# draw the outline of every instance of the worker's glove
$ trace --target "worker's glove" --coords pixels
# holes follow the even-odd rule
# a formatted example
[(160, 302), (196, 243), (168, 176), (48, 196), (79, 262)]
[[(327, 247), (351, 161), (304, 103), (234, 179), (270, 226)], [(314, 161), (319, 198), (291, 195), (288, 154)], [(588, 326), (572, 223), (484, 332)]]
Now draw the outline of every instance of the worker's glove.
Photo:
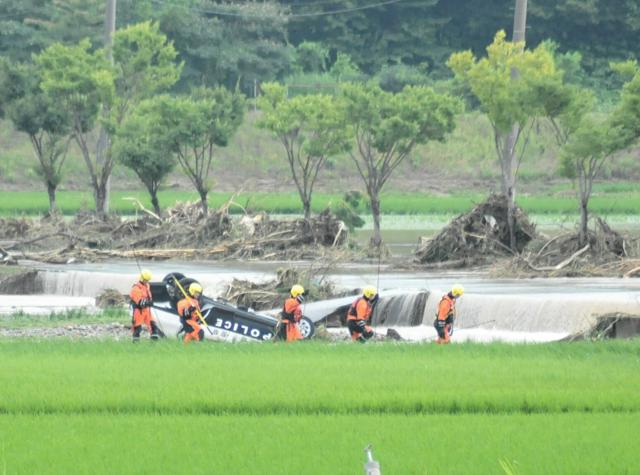
[(195, 312), (195, 307), (192, 306), (190, 307), (185, 308), (184, 313), (184, 317), (188, 319), (192, 317), (192, 316)]
[(446, 321), (444, 320), (437, 319), (434, 326), (438, 329), (444, 329), (446, 324)]
[(360, 329), (364, 329), (366, 326), (366, 321), (364, 320), (358, 320), (356, 323), (357, 327)]
[(152, 305), (152, 301), (149, 299), (141, 299), (139, 302), (138, 306), (142, 308), (146, 307), (150, 307)]

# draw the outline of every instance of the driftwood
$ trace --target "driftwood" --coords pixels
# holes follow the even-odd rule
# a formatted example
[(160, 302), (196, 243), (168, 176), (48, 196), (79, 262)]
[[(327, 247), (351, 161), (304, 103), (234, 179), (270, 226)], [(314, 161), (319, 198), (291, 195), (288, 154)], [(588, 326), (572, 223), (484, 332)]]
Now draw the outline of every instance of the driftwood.
[(582, 248), (558, 264), (554, 266), (536, 267), (529, 262), (530, 261), (525, 260), (531, 269), (542, 272), (545, 271), (557, 271), (562, 269), (574, 261), (578, 257), (586, 252), (590, 247), (589, 243)]
[(640, 274), (640, 266), (636, 267), (634, 267), (634, 268), (624, 273), (623, 276), (625, 278), (629, 278), (635, 275), (636, 274)]
[(314, 259), (323, 253), (323, 249), (332, 249), (336, 253), (342, 253), (348, 238), (344, 223), (327, 211), (309, 219), (283, 220), (272, 220), (265, 214), (232, 218), (227, 211), (234, 203), (230, 200), (217, 210), (212, 210), (205, 216), (199, 203), (180, 203), (160, 216), (146, 209), (135, 199), (142, 212), (142, 216), (132, 219), (113, 217), (101, 220), (92, 215), (78, 214), (71, 223), (60, 220), (0, 220), (0, 238), (12, 238), (11, 244), (4, 246), (8, 254), (16, 250), (12, 256), (52, 263), (63, 263), (75, 260), (98, 260), (113, 258), (168, 259), (172, 258), (209, 259), (231, 258), (244, 259)]
[(541, 275), (550, 277), (565, 276), (614, 276), (630, 278), (636, 276), (640, 276), (640, 241), (636, 239), (626, 239), (620, 234), (609, 227), (605, 221), (597, 217), (593, 219), (596, 226), (588, 231), (587, 244), (581, 245), (578, 233), (565, 233), (554, 237), (544, 242), (534, 241), (528, 249), (520, 255), (505, 263), (501, 263), (493, 269), (492, 274), (496, 276), (537, 276)]
[[(502, 256), (515, 254), (510, 248), (509, 230), (507, 223), (507, 203), (503, 196), (491, 195), (486, 201), (476, 206), (468, 213), (458, 216), (437, 235), (420, 245), (415, 254), (416, 261), (422, 264), (430, 264), (442, 262), (464, 260), (478, 263), (490, 256)], [(536, 236), (535, 226), (531, 224), (524, 213), (520, 208), (516, 208), (515, 220), (517, 251), (521, 252), (529, 241)]]
[(291, 287), (296, 284), (303, 284), (305, 288), (305, 294), (308, 301), (327, 299), (345, 295), (341, 293), (337, 293), (333, 283), (326, 279), (327, 272), (335, 265), (331, 260), (323, 260), (322, 265), (303, 268), (282, 268), (277, 271), (276, 279), (262, 283), (255, 283), (247, 280), (235, 279), (228, 286), (223, 296), (224, 299), (240, 306), (261, 310), (280, 308), (289, 294)]

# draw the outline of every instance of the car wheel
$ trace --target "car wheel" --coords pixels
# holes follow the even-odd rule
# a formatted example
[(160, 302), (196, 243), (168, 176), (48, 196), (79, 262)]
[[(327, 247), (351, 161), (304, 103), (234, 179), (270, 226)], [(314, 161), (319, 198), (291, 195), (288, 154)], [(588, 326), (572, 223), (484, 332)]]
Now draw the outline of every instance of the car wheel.
[(184, 274), (176, 272), (173, 272), (168, 274), (162, 279), (163, 283), (168, 284), (175, 285), (174, 278), (175, 278), (179, 281), (185, 278)]
[(312, 320), (305, 316), (303, 316), (298, 323), (298, 327), (303, 339), (311, 339), (315, 332), (315, 325)]

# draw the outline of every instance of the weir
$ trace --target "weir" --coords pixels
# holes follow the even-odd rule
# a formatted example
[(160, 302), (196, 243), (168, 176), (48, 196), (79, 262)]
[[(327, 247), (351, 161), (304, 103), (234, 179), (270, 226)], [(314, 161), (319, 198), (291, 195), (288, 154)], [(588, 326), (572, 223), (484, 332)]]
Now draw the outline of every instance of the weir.
[[(532, 281), (503, 282), (496, 279), (462, 279), (467, 291), (457, 304), (458, 314), (455, 329), (507, 330), (517, 332), (548, 332), (567, 334), (583, 333), (598, 326), (598, 316), (615, 313), (640, 316), (640, 287), (634, 279), (594, 279), (584, 288), (580, 282), (539, 279)], [(395, 289), (380, 289), (381, 297), (373, 316), (373, 325), (385, 327), (431, 327), (439, 301), (448, 288), (449, 282), (444, 280), (431, 289), (410, 289), (403, 286), (406, 276), (401, 276)], [(123, 293), (128, 293), (136, 276), (137, 269), (126, 272), (104, 272), (98, 269), (57, 271), (41, 270), (34, 274), (33, 282), (12, 292), (2, 291), (6, 293), (28, 293), (62, 295), (76, 297), (95, 297), (109, 287)], [(257, 281), (271, 278), (271, 273), (253, 269), (228, 268), (187, 270), (188, 275), (199, 280), (209, 296), (222, 295), (233, 276)], [(344, 298), (304, 304), (304, 313), (315, 322), (324, 321), (331, 326), (340, 325), (356, 295)], [(153, 271), (156, 280), (161, 280), (165, 273), (182, 268), (173, 262), (154, 266)], [(342, 274), (335, 276), (338, 281), (358, 277)], [(633, 329), (637, 325), (633, 322), (626, 324)], [(630, 330), (623, 334), (635, 334)]]
[[(124, 294), (128, 294), (137, 277), (137, 273), (129, 273), (125, 274), (109, 272), (77, 271), (72, 270), (63, 272), (51, 271), (39, 271), (36, 276), (34, 288), (38, 289), (37, 293), (56, 294), (60, 295), (98, 297), (105, 289), (113, 289)], [(222, 294), (226, 289), (226, 285), (232, 278), (227, 275), (220, 275), (189, 273), (189, 276), (198, 280), (209, 294), (214, 295)], [(161, 280), (165, 274), (154, 275), (154, 280)]]
[[(612, 293), (605, 292), (593, 294), (537, 294), (515, 295), (476, 295), (470, 294), (463, 296), (457, 306), (458, 314), (456, 324), (459, 329), (481, 327), (487, 329), (491, 328), (527, 332), (556, 332), (574, 334), (587, 331), (597, 323), (597, 316), (617, 312), (640, 316), (640, 297), (631, 293)], [(432, 298), (427, 302), (426, 311), (432, 323), (438, 299)]]

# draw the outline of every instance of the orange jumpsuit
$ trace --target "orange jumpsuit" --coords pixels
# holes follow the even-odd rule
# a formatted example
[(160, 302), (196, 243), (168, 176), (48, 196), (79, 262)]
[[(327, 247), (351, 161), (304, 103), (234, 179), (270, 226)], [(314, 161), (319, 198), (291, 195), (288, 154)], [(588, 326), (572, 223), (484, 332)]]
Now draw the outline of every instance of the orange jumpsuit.
[(152, 339), (157, 339), (159, 335), (157, 324), (151, 313), (152, 297), (149, 283), (143, 282), (137, 282), (132, 288), (129, 294), (133, 308), (132, 325), (133, 341), (139, 340), (142, 327), (143, 324), (148, 328)]
[(450, 336), (454, 320), (455, 320), (455, 299), (450, 294), (446, 294), (441, 300), (438, 306), (437, 317), (434, 323), (434, 325), (438, 333), (436, 343), (441, 344), (448, 344), (450, 341)]
[(373, 336), (374, 332), (372, 328), (367, 324), (371, 316), (373, 309), (373, 307), (367, 299), (363, 297), (358, 297), (351, 306), (347, 315), (347, 324), (352, 340), (357, 341), (364, 342)]
[(277, 336), (278, 339), (289, 341), (294, 341), (301, 340), (302, 336), (298, 328), (297, 324), (300, 320), (302, 316), (302, 309), (300, 300), (298, 298), (290, 297), (285, 301), (281, 315), (281, 324)]
[(177, 307), (178, 313), (185, 332), (184, 342), (188, 343), (193, 340), (196, 341), (202, 341), (204, 338), (204, 331), (200, 325), (196, 310), (200, 312), (200, 306), (197, 299), (190, 297), (186, 297), (178, 302)]

